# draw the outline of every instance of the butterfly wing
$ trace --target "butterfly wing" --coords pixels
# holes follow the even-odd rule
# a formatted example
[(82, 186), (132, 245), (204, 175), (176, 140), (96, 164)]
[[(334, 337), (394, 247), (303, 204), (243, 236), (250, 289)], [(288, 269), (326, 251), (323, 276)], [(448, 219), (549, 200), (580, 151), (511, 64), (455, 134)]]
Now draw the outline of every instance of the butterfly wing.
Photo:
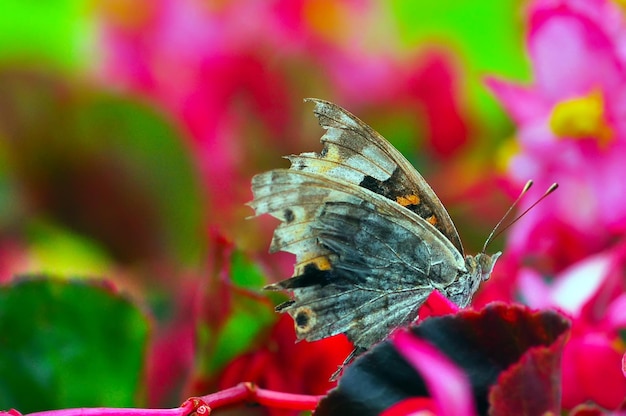
[(287, 157), (292, 163), (291, 169), (314, 173), (344, 180), (372, 191), (404, 206), (429, 222), (451, 241), (458, 251), (463, 255), (463, 248), (457, 232), (449, 215), (432, 189), (402, 154), (377, 132), (348, 111), (332, 103), (322, 100), (309, 98), (304, 101), (315, 102), (314, 112), (321, 126), (327, 131), (321, 140), (325, 147), (320, 153), (309, 152)]
[(302, 170), (284, 169), (264, 173), (253, 177), (254, 200), (250, 203), (258, 215), (268, 213), (282, 221), (275, 232), (271, 248), (296, 254), (297, 261), (294, 277), (269, 287), (276, 290), (286, 289), (294, 292), (294, 299), (279, 306), (277, 310), (289, 312), (295, 321), (298, 338), (311, 341), (344, 332), (356, 346), (366, 349), (386, 337), (392, 329), (415, 319), (418, 307), (434, 289), (441, 289), (450, 284), (465, 267), (463, 257), (450, 241), (417, 214), (383, 196), (344, 180)]

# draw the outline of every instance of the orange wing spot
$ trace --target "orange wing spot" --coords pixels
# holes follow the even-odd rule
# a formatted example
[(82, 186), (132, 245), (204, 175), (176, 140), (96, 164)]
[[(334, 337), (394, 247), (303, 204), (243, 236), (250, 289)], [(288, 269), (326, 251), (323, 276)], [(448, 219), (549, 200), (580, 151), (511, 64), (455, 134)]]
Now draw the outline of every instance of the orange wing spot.
[(399, 196), (396, 198), (396, 202), (401, 205), (405, 207), (411, 205), (418, 205), (420, 204), (420, 200), (419, 196), (414, 194), (409, 194), (411, 195), (403, 196)]
[[(319, 160), (340, 163), (344, 162), (345, 158), (341, 156), (336, 146), (328, 146), (325, 153), (319, 156)], [(328, 171), (334, 167), (333, 163), (325, 163), (321, 162), (316, 159), (310, 159), (309, 163), (311, 167), (315, 167), (320, 174), (324, 174)]]
[(332, 265), (328, 257), (322, 255), (317, 257), (303, 261), (302, 263), (298, 263), (294, 268), (294, 272), (293, 276), (298, 276), (304, 273), (306, 266), (311, 264), (315, 266), (318, 270), (323, 271), (332, 269)]
[(437, 224), (438, 220), (436, 216), (434, 215), (429, 216), (431, 217), (426, 218), (426, 221), (430, 223), (431, 225), (435, 226)]
[(316, 265), (318, 270), (329, 270), (333, 267), (332, 266), (328, 258), (324, 256), (322, 257), (318, 257), (311, 261), (310, 263), (312, 263)]

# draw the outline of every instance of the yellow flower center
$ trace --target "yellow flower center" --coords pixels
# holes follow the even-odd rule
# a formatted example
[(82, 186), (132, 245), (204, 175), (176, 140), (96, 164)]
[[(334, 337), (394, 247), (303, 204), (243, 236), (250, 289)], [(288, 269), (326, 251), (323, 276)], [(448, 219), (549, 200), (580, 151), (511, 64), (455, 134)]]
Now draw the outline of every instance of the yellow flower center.
[(596, 138), (602, 146), (606, 145), (611, 139), (613, 135), (612, 129), (607, 123), (605, 118), (604, 103), (601, 92), (597, 91), (593, 91), (589, 95), (570, 99), (560, 102), (554, 106), (549, 122), (550, 127), (552, 131), (557, 137), (578, 139), (583, 138)]
[(519, 139), (515, 137), (512, 137), (503, 142), (501, 146), (498, 149), (496, 155), (496, 168), (501, 172), (506, 172), (513, 157), (519, 154), (521, 150)]

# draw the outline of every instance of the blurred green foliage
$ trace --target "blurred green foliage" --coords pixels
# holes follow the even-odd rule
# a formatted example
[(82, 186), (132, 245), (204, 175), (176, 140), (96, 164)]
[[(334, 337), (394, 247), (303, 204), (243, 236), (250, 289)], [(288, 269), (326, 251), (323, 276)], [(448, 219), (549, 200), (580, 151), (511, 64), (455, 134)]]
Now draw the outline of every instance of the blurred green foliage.
[(229, 261), (230, 281), (222, 283), (238, 288), (234, 291), (230, 291), (230, 302), (223, 302), (230, 305), (230, 310), (225, 321), (216, 329), (206, 325), (201, 328), (204, 341), (199, 349), (202, 359), (201, 371), (206, 375), (210, 375), (223, 368), (229, 361), (248, 350), (260, 333), (275, 321), (276, 316), (271, 305), (256, 299), (255, 291), (262, 287), (266, 279), (260, 267), (256, 264), (241, 251), (235, 251)]
[(143, 404), (142, 378), (149, 332), (148, 319), (132, 303), (105, 287), (91, 283), (53, 279), (46, 275), (21, 281), (11, 286), (0, 287), (0, 388), (0, 409), (15, 407), (24, 413), (61, 408), (93, 406), (133, 407)]
[(401, 40), (407, 49), (428, 47), (432, 45), (450, 51), (461, 63), (464, 70), (464, 86), (472, 109), (485, 123), (486, 129), (492, 129), (494, 120), (497, 124), (505, 121), (501, 108), (482, 83), (482, 77), (491, 74), (513, 79), (526, 80), (530, 79), (530, 65), (524, 50), (523, 0), (460, 0), (441, 2), (424, 2), (408, 0), (391, 0), (390, 5)]
[(0, 15), (0, 61), (7, 60), (18, 60), (31, 63), (45, 63), (59, 68), (72, 69), (84, 66), (97, 56), (93, 48), (94, 36), (93, 16), (90, 17), (88, 5), (93, 2), (86, 0), (47, 0), (35, 1), (3, 0)]
[[(0, 85), (5, 93), (0, 99), (0, 147), (7, 162), (4, 181), (13, 194), (6, 207), (17, 206), (0, 213), (0, 223), (7, 231), (22, 223), (27, 231), (32, 221), (46, 221), (61, 231), (83, 235), (87, 244), (84, 250), (74, 250), (80, 239), (75, 239), (69, 248), (55, 247), (56, 254), (69, 256), (66, 261), (71, 262), (75, 255), (92, 247), (124, 262), (138, 262), (157, 259), (188, 265), (198, 264), (205, 254), (204, 202), (191, 154), (181, 137), (181, 133), (161, 112), (137, 99), (96, 90), (38, 70), (22, 70), (15, 66), (0, 72)], [(101, 267), (96, 270), (85, 269), (81, 273), (102, 272)], [(49, 263), (45, 271), (58, 272), (53, 269)]]

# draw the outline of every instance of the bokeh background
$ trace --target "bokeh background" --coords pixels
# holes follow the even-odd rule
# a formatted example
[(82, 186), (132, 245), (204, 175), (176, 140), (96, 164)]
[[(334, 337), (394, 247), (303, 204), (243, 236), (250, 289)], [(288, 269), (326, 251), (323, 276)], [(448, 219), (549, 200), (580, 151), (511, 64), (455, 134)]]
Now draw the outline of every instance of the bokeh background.
[[(249, 220), (250, 180), (255, 173), (288, 165), (281, 155), (319, 150), (322, 132), (303, 97), (317, 97), (338, 103), (375, 128), (401, 150), (431, 184), (449, 210), (469, 253), (477, 252), (531, 172), (540, 173), (539, 189), (527, 197), (529, 203), (565, 174), (555, 169), (516, 169), (511, 162), (525, 144), (518, 139), (520, 120), (496, 98), (485, 81), (490, 75), (523, 83), (534, 83), (532, 55), (528, 48), (534, 3), (517, 0), (459, 0), (448, 2), (341, 0), (49, 0), (34, 2), (3, 0), (0, 16), (0, 351), (0, 408), (16, 407), (23, 412), (55, 408), (93, 406), (176, 406), (191, 394), (204, 394), (248, 380), (276, 390), (322, 395), (331, 385), (326, 379), (351, 348), (344, 338), (294, 345), (292, 323), (271, 311), (281, 295), (270, 297), (260, 292), (262, 284), (291, 276), (292, 256), (266, 253), (276, 221), (264, 218)], [(496, 299), (523, 301), (514, 282), (522, 271), (548, 283), (574, 263), (614, 246), (623, 229), (614, 227), (609, 236), (590, 241), (585, 233), (572, 231), (582, 244), (571, 243), (570, 235), (549, 227), (550, 239), (538, 240), (547, 211), (536, 210), (532, 231), (522, 230), (508, 262), (505, 254), (490, 290), (479, 295), (478, 305)], [(624, 353), (623, 338), (609, 338), (616, 357)], [(619, 23), (618, 6), (593, 0), (611, 13)], [(505, 248), (509, 236), (496, 239), (488, 251)], [(621, 295), (620, 276), (605, 303)], [(559, 204), (575, 204), (567, 192)], [(523, 245), (530, 238), (543, 244)]]

